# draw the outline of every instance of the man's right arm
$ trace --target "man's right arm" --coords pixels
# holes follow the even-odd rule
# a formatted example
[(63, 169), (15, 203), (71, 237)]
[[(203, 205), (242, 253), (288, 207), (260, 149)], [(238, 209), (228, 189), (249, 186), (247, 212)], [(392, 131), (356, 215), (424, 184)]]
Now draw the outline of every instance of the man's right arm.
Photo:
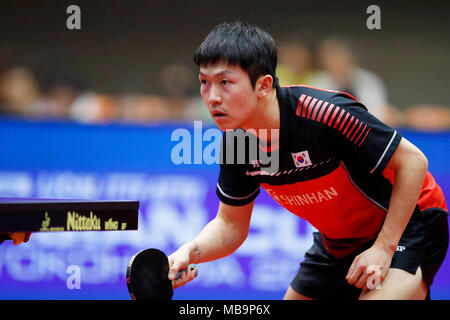
[[(179, 270), (187, 268), (189, 264), (201, 263), (219, 259), (229, 255), (239, 248), (246, 238), (248, 234), (250, 222), (254, 201), (244, 206), (233, 206), (220, 202), (218, 212), (215, 218), (209, 222), (193, 240), (182, 245), (179, 249), (169, 256), (169, 264), (170, 268), (169, 275), (169, 279), (173, 280)], [(184, 273), (181, 279), (173, 282), (174, 288), (183, 285), (195, 277), (195, 273), (189, 271)]]

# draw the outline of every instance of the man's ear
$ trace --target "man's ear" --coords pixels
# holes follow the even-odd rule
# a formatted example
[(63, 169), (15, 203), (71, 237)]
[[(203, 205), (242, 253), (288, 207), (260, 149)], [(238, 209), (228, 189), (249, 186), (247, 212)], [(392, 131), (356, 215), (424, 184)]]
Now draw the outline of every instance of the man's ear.
[(271, 75), (265, 75), (259, 77), (256, 82), (255, 88), (258, 98), (263, 98), (269, 94), (272, 91), (273, 79)]

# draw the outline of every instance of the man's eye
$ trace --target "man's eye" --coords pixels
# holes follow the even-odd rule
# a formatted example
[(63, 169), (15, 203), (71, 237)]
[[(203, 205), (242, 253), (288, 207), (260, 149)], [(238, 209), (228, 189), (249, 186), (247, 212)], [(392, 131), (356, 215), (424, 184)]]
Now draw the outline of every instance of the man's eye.
[(201, 82), (200, 83), (204, 85), (206, 85), (207, 81), (203, 79), (199, 81)]
[(225, 79), (220, 82), (224, 85), (230, 84), (229, 83), (229, 81)]

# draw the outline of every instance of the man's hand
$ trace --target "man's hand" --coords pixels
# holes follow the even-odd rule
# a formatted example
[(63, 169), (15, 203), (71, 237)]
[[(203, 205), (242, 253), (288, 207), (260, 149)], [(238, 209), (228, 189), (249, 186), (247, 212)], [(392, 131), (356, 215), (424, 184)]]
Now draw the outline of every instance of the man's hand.
[[(184, 285), (188, 282), (195, 278), (197, 270), (191, 270), (188, 267), (190, 263), (195, 263), (195, 261), (191, 261), (192, 251), (192, 247), (189, 243), (182, 246), (176, 251), (168, 257), (169, 263), (169, 271), (168, 278), (172, 281), (172, 285), (174, 289)], [(180, 279), (176, 280), (175, 279), (179, 271), (184, 269), (188, 269), (184, 272), (183, 272)]]
[[(392, 248), (380, 245), (376, 242), (374, 245), (359, 255), (355, 257), (346, 277), (348, 283), (364, 290), (368, 289), (372, 289), (376, 286), (380, 285), (384, 279), (390, 267), (390, 266), (394, 252)], [(371, 278), (375, 278), (375, 283), (371, 282), (368, 287), (368, 280), (374, 280)]]
[[(202, 263), (219, 259), (232, 254), (243, 242), (247, 237), (254, 203), (254, 199), (251, 203), (241, 206), (233, 206), (220, 202), (217, 216), (207, 224), (197, 236), (191, 241), (183, 245), (176, 251), (168, 257), (169, 263), (169, 272), (168, 277), (171, 281), (174, 289), (185, 284), (193, 279), (196, 275), (196, 270), (190, 270), (189, 265), (194, 264)], [(180, 280), (175, 280), (178, 272), (184, 269), (188, 270), (182, 274)]]
[(29, 239), (31, 235), (31, 232), (11, 232), (7, 233), (7, 235), (12, 241), (13, 239), (13, 244), (17, 246), (18, 245), (25, 242), (25, 243), (28, 242)]

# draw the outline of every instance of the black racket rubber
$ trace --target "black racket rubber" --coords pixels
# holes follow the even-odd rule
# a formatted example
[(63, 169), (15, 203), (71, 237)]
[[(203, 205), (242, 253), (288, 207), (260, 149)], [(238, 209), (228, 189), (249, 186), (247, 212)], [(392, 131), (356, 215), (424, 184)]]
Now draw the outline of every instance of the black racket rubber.
[[(167, 255), (158, 249), (151, 248), (142, 250), (135, 254), (130, 260), (127, 267), (126, 276), (126, 280), (129, 293), (133, 300), (170, 300), (173, 296), (173, 291), (172, 282), (168, 279), (169, 265)], [(194, 265), (189, 265), (189, 269), (196, 270), (196, 278), (198, 274), (198, 268)], [(179, 271), (176, 277), (176, 280), (181, 278), (182, 273), (186, 271), (185, 269)]]
[(152, 248), (150, 249), (141, 250), (132, 257), (127, 267), (127, 286), (132, 299), (137, 300), (170, 300), (173, 295), (173, 290), (171, 281), (168, 278), (169, 266), (167, 256), (160, 250)]

